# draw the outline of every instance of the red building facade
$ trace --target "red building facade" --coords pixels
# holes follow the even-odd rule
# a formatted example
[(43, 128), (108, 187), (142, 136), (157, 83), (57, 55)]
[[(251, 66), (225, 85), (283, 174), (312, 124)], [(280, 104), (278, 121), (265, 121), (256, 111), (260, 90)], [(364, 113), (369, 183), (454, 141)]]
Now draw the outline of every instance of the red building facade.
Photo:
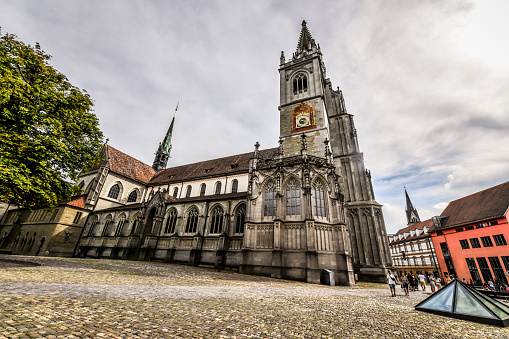
[(433, 227), (430, 231), (431, 236), (441, 270), (444, 274), (453, 275), (460, 280), (464, 278), (468, 281), (473, 280), (476, 285), (481, 285), (490, 281), (508, 284), (505, 272), (509, 271), (509, 228), (508, 224), (509, 210), (509, 181), (502, 184), (451, 202), (449, 204), (439, 217), (433, 217)]

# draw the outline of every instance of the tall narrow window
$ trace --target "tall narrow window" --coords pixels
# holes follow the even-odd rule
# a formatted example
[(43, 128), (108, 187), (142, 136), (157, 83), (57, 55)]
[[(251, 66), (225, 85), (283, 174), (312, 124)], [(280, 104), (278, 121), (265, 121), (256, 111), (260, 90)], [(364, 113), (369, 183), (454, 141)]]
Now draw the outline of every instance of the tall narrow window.
[(109, 236), (111, 229), (111, 225), (113, 224), (113, 220), (111, 214), (106, 217), (104, 227), (102, 234), (102, 236)]
[(477, 268), (477, 266), (474, 259), (472, 258), (466, 258), (467, 265), (471, 275), (473, 282), (474, 280), (474, 285), (478, 285), (476, 286), (482, 285), (482, 281), (478, 271)]
[(132, 226), (130, 234), (132, 235), (136, 234), (138, 234), (136, 233), (140, 231), (137, 229), (139, 225), (138, 217), (141, 215), (138, 213), (133, 217), (131, 222), (132, 224)]
[(300, 189), (298, 183), (294, 178), (287, 184), (286, 193), (286, 215), (300, 215)]
[(213, 234), (221, 233), (222, 232), (223, 218), (224, 213), (222, 207), (220, 206), (216, 206), (212, 211), (210, 233)]
[(120, 192), (120, 188), (119, 184), (114, 184), (110, 189), (108, 195), (109, 198), (116, 199), (118, 198)]
[(99, 223), (98, 216), (95, 216), (92, 222), (91, 223), (88, 234), (88, 236), (94, 236), (96, 231), (96, 228)]
[(276, 215), (276, 211), (275, 190), (275, 186), (273, 182), (269, 183), (271, 184), (268, 184), (265, 190), (264, 197), (264, 216), (274, 216)]
[(178, 188), (176, 187), (174, 188), (173, 197), (176, 198), (177, 198), (178, 194)]
[(199, 216), (198, 211), (194, 206), (189, 212), (187, 218), (187, 222), (185, 232), (188, 233), (196, 233), (197, 229), (198, 219)]
[(117, 224), (117, 228), (115, 234), (115, 236), (123, 236), (124, 228), (126, 221), (126, 215), (123, 213), (119, 218)]
[(321, 184), (317, 183), (313, 188), (313, 203), (314, 215), (317, 217), (326, 217), (325, 200), (325, 193), (323, 188)]
[(186, 198), (189, 198), (191, 196), (191, 192), (192, 188), (189, 184), (187, 187), (186, 194)]
[(221, 194), (221, 189), (222, 185), (221, 182), (217, 182), (216, 185), (215, 194), (217, 195)]
[(177, 220), (177, 210), (174, 208), (172, 208), (168, 216), (168, 217), (165, 228), (164, 233), (175, 233), (175, 229)]
[(441, 248), (446, 266), (448, 270), (449, 276), (453, 275), (456, 276), (456, 274), (453, 263), (451, 255), (448, 248), (447, 243), (443, 242), (445, 243), (440, 243)]
[(206, 188), (206, 184), (202, 184), (200, 188), (200, 196), (204, 196), (205, 194)]
[(246, 209), (245, 204), (240, 204), (242, 205), (238, 206), (235, 212), (235, 233), (239, 234), (244, 232), (245, 215)]
[(505, 273), (501, 265), (500, 261), (498, 257), (488, 257), (489, 261), (494, 274), (496, 279), (497, 280), (502, 283), (507, 284), (507, 280), (505, 276)]
[(127, 201), (128, 203), (131, 202), (136, 202), (137, 198), (137, 192), (138, 191), (134, 190), (129, 194)]
[(238, 179), (237, 181), (236, 179), (232, 181), (232, 187), (231, 192), (233, 193), (237, 193), (238, 189)]
[(479, 257), (481, 258), (476, 258), (478, 264), (485, 283), (486, 283), (489, 281), (493, 281), (492, 275), (487, 262), (485, 258), (483, 257)]

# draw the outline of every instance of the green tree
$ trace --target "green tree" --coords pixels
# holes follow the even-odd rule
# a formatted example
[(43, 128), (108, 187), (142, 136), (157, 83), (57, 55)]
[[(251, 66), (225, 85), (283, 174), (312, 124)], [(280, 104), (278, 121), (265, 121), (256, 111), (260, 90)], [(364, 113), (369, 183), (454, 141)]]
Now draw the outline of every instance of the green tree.
[(93, 102), (87, 93), (70, 84), (66, 76), (54, 69), (49, 63), (51, 56), (44, 53), (38, 44), (33, 47), (18, 40), (16, 35), (0, 33), (0, 200), (28, 208), (32, 207), (55, 206), (59, 200), (67, 199), (79, 190), (74, 183), (82, 169), (93, 161), (102, 143), (102, 133), (99, 129), (97, 117), (92, 110)]

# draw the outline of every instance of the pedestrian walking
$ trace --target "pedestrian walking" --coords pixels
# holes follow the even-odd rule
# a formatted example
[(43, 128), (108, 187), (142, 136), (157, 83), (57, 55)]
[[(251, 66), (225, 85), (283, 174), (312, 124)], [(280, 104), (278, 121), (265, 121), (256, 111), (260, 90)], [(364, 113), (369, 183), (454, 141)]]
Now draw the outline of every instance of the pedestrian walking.
[(403, 274), (401, 276), (401, 283), (403, 290), (404, 288), (405, 296), (409, 296), (409, 285), (407, 277)]
[(418, 279), (420, 284), (423, 291), (426, 291), (426, 284), (425, 277), (422, 273), (422, 272), (418, 275)]
[(396, 296), (396, 292), (395, 287), (397, 279), (396, 278), (391, 272), (391, 270), (389, 270), (387, 276), (387, 281), (389, 285), (391, 292), (391, 296), (394, 297)]
[(431, 292), (434, 293), (435, 291), (436, 278), (435, 278), (433, 274), (432, 273), (429, 277), (430, 283)]

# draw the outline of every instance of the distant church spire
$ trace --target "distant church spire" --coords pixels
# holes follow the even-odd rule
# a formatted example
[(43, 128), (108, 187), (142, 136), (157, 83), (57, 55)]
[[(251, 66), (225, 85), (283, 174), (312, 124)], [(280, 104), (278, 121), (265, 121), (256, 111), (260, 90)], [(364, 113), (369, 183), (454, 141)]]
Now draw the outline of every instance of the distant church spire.
[(152, 166), (156, 172), (160, 171), (166, 168), (167, 162), (169, 158), (171, 149), (172, 147), (171, 140), (173, 129), (175, 119), (178, 108), (178, 102), (169, 128), (162, 143), (160, 143)]
[(404, 185), (406, 200), (406, 207), (407, 225), (410, 226), (414, 224), (419, 223), (421, 222), (417, 211), (412, 204), (408, 194), (405, 186)]

